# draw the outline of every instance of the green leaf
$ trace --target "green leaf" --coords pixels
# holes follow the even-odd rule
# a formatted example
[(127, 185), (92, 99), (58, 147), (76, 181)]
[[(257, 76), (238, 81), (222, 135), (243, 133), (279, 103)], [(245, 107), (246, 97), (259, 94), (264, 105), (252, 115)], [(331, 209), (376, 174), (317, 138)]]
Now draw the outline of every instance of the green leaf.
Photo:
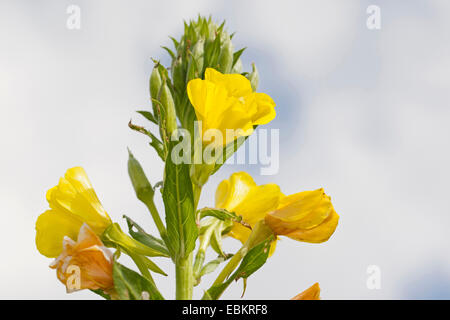
[(214, 251), (220, 255), (220, 256), (224, 257), (226, 256), (222, 249), (222, 227), (223, 229), (222, 223), (224, 222), (221, 222), (219, 226), (216, 228), (214, 230), (211, 236), (210, 240), (210, 244)]
[(166, 46), (162, 46), (162, 48), (166, 50), (168, 52), (172, 59), (176, 59), (176, 57), (173, 51), (167, 47)]
[(102, 235), (103, 242), (113, 246), (118, 247), (123, 249), (127, 252), (131, 252), (133, 254), (143, 255), (151, 257), (160, 256), (167, 257), (167, 254), (156, 249), (150, 247), (140, 242), (129, 236), (122, 231), (120, 227), (117, 223), (113, 223), (106, 229)]
[(172, 41), (175, 48), (176, 49), (178, 48), (179, 44), (179, 42), (173, 37), (169, 36), (169, 37)]
[(235, 279), (243, 278), (247, 278), (261, 267), (266, 261), (268, 257), (270, 249), (271, 242), (275, 239), (272, 234), (267, 240), (263, 241), (251, 249), (245, 256), (236, 272)]
[(166, 276), (168, 275), (151, 260), (148, 258), (144, 256), (143, 255), (143, 260), (148, 269), (156, 273), (158, 273), (162, 275)]
[(90, 289), (90, 291), (102, 297), (107, 300), (111, 300), (111, 296), (110, 295), (105, 293), (103, 290), (99, 289), (96, 290)]
[[(240, 137), (235, 140), (224, 147), (223, 152), (223, 159), (222, 163), (216, 163), (213, 171), (211, 175), (218, 171), (219, 170), (221, 166), (225, 163), (227, 159), (231, 157), (246, 140), (247, 140), (248, 136), (244, 136), (246, 137)], [(254, 126), (254, 129), (256, 129), (256, 126)]]
[(222, 294), (229, 285), (235, 280), (242, 278), (246, 279), (264, 265), (267, 260), (269, 253), (271, 244), (274, 239), (274, 235), (270, 235), (266, 240), (262, 241), (251, 249), (244, 257), (241, 263), (236, 271), (223, 283), (212, 286), (207, 292), (209, 297), (213, 300), (217, 300)]
[(186, 258), (194, 250), (196, 241), (198, 234), (198, 230), (195, 219), (194, 204), (192, 185), (190, 178), (189, 165), (184, 163), (176, 165), (172, 160), (172, 151), (174, 146), (177, 142), (172, 141), (169, 146), (169, 152), (166, 162), (165, 173), (165, 177), (162, 196), (164, 202), (166, 215), (167, 237), (168, 239), (167, 244), (172, 257), (176, 260)]
[[(145, 232), (143, 228), (142, 228), (135, 222), (132, 219), (125, 215), (122, 216), (126, 219), (128, 227), (128, 231), (131, 236), (136, 240), (140, 242), (153, 249), (163, 253), (169, 256), (168, 250), (163, 240), (157, 238)], [(134, 228), (138, 231), (134, 231), (133, 227)]]
[(149, 144), (154, 148), (160, 158), (164, 161), (165, 159), (165, 152), (163, 143), (154, 135), (149, 131), (143, 127), (135, 125), (130, 121), (127, 125), (133, 130), (143, 134), (149, 137), (150, 137), (151, 141)]
[(212, 260), (206, 264), (205, 264), (201, 270), (200, 275), (201, 276), (214, 272), (217, 268), (222, 262), (226, 261), (226, 258), (224, 257), (219, 257), (219, 258)]
[(148, 111), (138, 110), (140, 111), (135, 111), (138, 113), (145, 117), (145, 118), (153, 123), (158, 125), (158, 121), (152, 113)]
[(234, 66), (246, 48), (246, 47), (243, 48), (237, 51), (233, 54), (233, 62), (231, 67), (235, 67)]
[(146, 257), (147, 256), (132, 253), (123, 249), (126, 254), (130, 256), (135, 263), (142, 275), (145, 277), (153, 283), (154, 283), (153, 279), (149, 271), (150, 270), (156, 273), (163, 274), (161, 275), (167, 276), (167, 274), (152, 261)]
[(200, 215), (200, 219), (201, 219), (207, 216), (211, 216), (221, 220), (223, 221), (230, 220), (237, 222), (241, 222), (242, 221), (242, 217), (237, 215), (233, 212), (230, 212), (224, 209), (221, 209), (206, 207), (199, 210)]
[(117, 292), (121, 300), (142, 300), (146, 291), (149, 295), (151, 300), (164, 300), (161, 294), (153, 283), (147, 279), (143, 277), (136, 272), (128, 268), (117, 262), (115, 262), (113, 266), (113, 275), (114, 285)]

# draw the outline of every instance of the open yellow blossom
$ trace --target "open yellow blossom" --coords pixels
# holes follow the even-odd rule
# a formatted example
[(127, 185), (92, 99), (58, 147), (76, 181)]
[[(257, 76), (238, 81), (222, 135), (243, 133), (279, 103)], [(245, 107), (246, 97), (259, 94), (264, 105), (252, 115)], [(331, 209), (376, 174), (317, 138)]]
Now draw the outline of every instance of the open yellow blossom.
[(320, 300), (320, 290), (319, 283), (316, 283), (304, 291), (292, 298), (291, 300)]
[(63, 178), (60, 179), (59, 184), (51, 189), (47, 193), (47, 198), (50, 208), (39, 216), (36, 222), (36, 244), (40, 253), (48, 257), (56, 257), (62, 252), (62, 240), (66, 236), (72, 239), (76, 239), (79, 231), (84, 222), (97, 234), (101, 234), (112, 222), (110, 218), (102, 206), (83, 168), (79, 167), (75, 167), (68, 170)]
[[(250, 81), (245, 77), (239, 74), (223, 74), (212, 68), (207, 68), (205, 72), (205, 79), (195, 79), (188, 82), (187, 89), (188, 97), (195, 110), (196, 115), (198, 120), (202, 122), (202, 129), (203, 133), (210, 129), (216, 129), (221, 132), (223, 139), (223, 144), (227, 144), (233, 141), (240, 136), (247, 136), (251, 134), (255, 125), (259, 125), (266, 124), (273, 120), (276, 114), (275, 109), (275, 104), (271, 97), (264, 93), (253, 92)], [(227, 136), (227, 129), (234, 130), (232, 134)]]
[(83, 224), (79, 231), (77, 242), (68, 237), (64, 237), (63, 242), (63, 251), (54, 261), (49, 267), (57, 270), (57, 277), (67, 287), (67, 292), (71, 292), (83, 289), (90, 289), (94, 290), (101, 289), (107, 292), (113, 288), (113, 257), (111, 251), (106, 248), (100, 239), (87, 224)]
[[(222, 208), (241, 216), (243, 221), (251, 226), (264, 219), (266, 223), (276, 235), (283, 235), (299, 241), (317, 243), (326, 241), (335, 231), (339, 217), (334, 210), (330, 198), (324, 193), (323, 189), (302, 192), (288, 196), (283, 195), (276, 184), (257, 185), (249, 174), (242, 172), (231, 174), (229, 179), (221, 181), (216, 191), (216, 208)], [(234, 223), (232, 228), (228, 235), (237, 239), (244, 243), (250, 235), (251, 230), (240, 223)]]
[[(279, 186), (275, 184), (269, 184), (258, 186), (247, 172), (238, 172), (231, 175), (229, 179), (222, 181), (217, 188), (215, 197), (216, 207), (228, 210), (235, 213), (243, 218), (243, 222), (253, 227), (256, 223), (264, 218), (268, 212), (275, 210), (278, 206), (280, 195), (281, 195)], [(235, 222), (231, 230), (228, 235), (244, 243), (246, 242), (250, 235), (251, 229), (239, 223)], [(271, 247), (272, 253), (275, 248), (275, 241)]]
[(325, 194), (323, 189), (311, 191), (306, 191), (287, 196), (282, 196), (278, 208), (266, 215), (265, 220), (274, 233), (278, 235), (283, 235), (296, 240), (311, 243), (319, 243), (327, 241), (335, 231), (338, 223), (339, 217), (335, 211), (331, 202), (331, 198)]

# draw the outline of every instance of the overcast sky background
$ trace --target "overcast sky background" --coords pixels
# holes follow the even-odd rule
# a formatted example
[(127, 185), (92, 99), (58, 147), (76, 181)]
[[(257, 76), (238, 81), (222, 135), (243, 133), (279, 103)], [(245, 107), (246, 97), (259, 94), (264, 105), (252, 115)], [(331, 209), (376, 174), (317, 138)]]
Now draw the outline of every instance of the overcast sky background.
[[(161, 180), (162, 165), (143, 137), (127, 129), (128, 120), (142, 121), (134, 110), (149, 108), (148, 80), (152, 66), (151, 57), (169, 61), (160, 45), (170, 45), (169, 35), (180, 37), (184, 21), (199, 14), (212, 15), (218, 22), (226, 18), (229, 32), (238, 31), (233, 39), (236, 48), (248, 47), (243, 57), (245, 70), (255, 61), (260, 71), (260, 91), (270, 94), (277, 104), (277, 118), (266, 128), (280, 128), (280, 171), (275, 176), (259, 176), (259, 166), (227, 166), (212, 178), (199, 205), (212, 205), (215, 186), (234, 171), (248, 170), (258, 183), (276, 182), (286, 194), (324, 187), (341, 218), (337, 231), (328, 243), (314, 245), (283, 239), (266, 265), (249, 279), (245, 299), (288, 299), (318, 281), (322, 287), (322, 299), (369, 299), (450, 298), (450, 211), (448, 203), (450, 116), (450, 2), (446, 1), (172, 1), (16, 1), (0, 0), (0, 147), (0, 212), (1, 216), (0, 298), (44, 298), (61, 299), (98, 298), (88, 291), (67, 295), (49, 265), (51, 261), (38, 253), (34, 242), (36, 217), (48, 208), (44, 195), (70, 167), (80, 165), (85, 168), (105, 208), (113, 219), (124, 226), (121, 215), (129, 214), (149, 231), (155, 231), (148, 212), (135, 197), (126, 170), (128, 146), (143, 165), (152, 183)], [(81, 7), (81, 30), (68, 30), (66, 9), (71, 3)], [(368, 30), (366, 9), (371, 3), (381, 7), (381, 30)], [(381, 290), (369, 290), (366, 285), (368, 265), (378, 265), (381, 270)], [(166, 298), (173, 298), (174, 281), (155, 276)], [(242, 291), (242, 283), (233, 285), (223, 298), (239, 298)], [(206, 289), (212, 281), (210, 276), (199, 287)], [(161, 266), (173, 275), (170, 264), (161, 262)], [(237, 249), (237, 243), (230, 238), (225, 244)]]

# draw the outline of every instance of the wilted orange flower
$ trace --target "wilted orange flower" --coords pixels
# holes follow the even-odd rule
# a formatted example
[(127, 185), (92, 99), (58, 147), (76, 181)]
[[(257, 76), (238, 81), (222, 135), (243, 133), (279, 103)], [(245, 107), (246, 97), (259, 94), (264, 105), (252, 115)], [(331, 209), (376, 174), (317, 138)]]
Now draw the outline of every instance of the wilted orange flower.
[(63, 251), (53, 262), (50, 267), (57, 270), (57, 277), (66, 286), (67, 292), (71, 292), (83, 289), (90, 289), (94, 290), (101, 289), (107, 291), (113, 288), (112, 268), (113, 264), (112, 253), (105, 247), (100, 239), (87, 224), (83, 224), (79, 232), (77, 242), (66, 236), (63, 241)]
[(318, 283), (316, 283), (304, 291), (292, 298), (291, 300), (320, 300), (320, 288)]

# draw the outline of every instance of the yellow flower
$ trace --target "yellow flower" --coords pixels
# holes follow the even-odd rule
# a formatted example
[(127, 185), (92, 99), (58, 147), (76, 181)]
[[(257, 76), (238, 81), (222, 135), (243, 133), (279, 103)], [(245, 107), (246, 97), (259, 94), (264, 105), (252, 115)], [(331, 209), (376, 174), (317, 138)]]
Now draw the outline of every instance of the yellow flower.
[[(253, 227), (259, 221), (264, 219), (266, 223), (276, 235), (283, 235), (299, 241), (316, 243), (326, 241), (333, 233), (336, 228), (339, 217), (332, 206), (330, 198), (326, 195), (322, 189), (297, 193), (289, 196), (283, 195), (276, 184), (257, 185), (249, 174), (242, 172), (231, 174), (230, 179), (221, 181), (216, 191), (216, 207), (228, 210), (242, 216), (242, 221)], [(250, 235), (251, 230), (240, 223), (234, 223), (229, 235), (245, 243)], [(275, 242), (270, 250), (274, 250)]]
[(316, 283), (304, 291), (292, 298), (291, 300), (320, 300), (320, 288), (318, 283)]
[[(223, 180), (219, 185), (216, 191), (215, 200), (217, 208), (225, 209), (238, 215), (242, 216), (244, 222), (253, 227), (259, 221), (263, 219), (269, 212), (274, 210), (278, 207), (279, 199), (281, 194), (279, 186), (275, 184), (269, 184), (258, 186), (247, 172), (239, 172), (231, 175), (228, 180)], [(232, 228), (228, 235), (245, 243), (250, 235), (251, 230), (240, 223), (234, 223)], [(275, 245), (274, 241), (270, 250), (273, 252)]]
[(63, 178), (60, 179), (59, 184), (51, 189), (47, 193), (47, 198), (50, 208), (39, 216), (36, 222), (36, 244), (40, 253), (48, 257), (56, 257), (62, 252), (62, 240), (66, 236), (72, 239), (76, 239), (79, 231), (84, 222), (97, 234), (101, 234), (112, 222), (110, 218), (102, 206), (83, 168), (79, 167), (75, 167), (68, 170)]
[(100, 239), (91, 229), (87, 224), (83, 224), (79, 232), (77, 242), (68, 237), (64, 237), (63, 244), (63, 251), (53, 262), (50, 267), (57, 270), (57, 277), (66, 287), (68, 292), (84, 289), (90, 289), (94, 290), (101, 289), (107, 292), (113, 288), (113, 259), (112, 254), (103, 244)]
[(266, 215), (265, 220), (267, 224), (278, 235), (283, 235), (299, 241), (314, 243), (319, 243), (327, 241), (335, 231), (338, 223), (339, 217), (335, 211), (331, 202), (331, 198), (325, 194), (323, 189), (317, 189), (319, 190), (301, 192), (288, 196), (282, 196), (278, 208)]
[[(187, 89), (188, 97), (195, 110), (198, 121), (202, 121), (202, 129), (203, 133), (210, 129), (216, 129), (220, 131), (224, 140), (216, 143), (228, 144), (238, 137), (250, 135), (253, 131), (253, 125), (259, 125), (266, 124), (273, 120), (276, 114), (274, 109), (275, 104), (271, 97), (266, 94), (253, 92), (250, 81), (240, 74), (223, 74), (212, 68), (207, 68), (205, 72), (205, 80), (199, 79), (195, 79), (188, 82)], [(232, 129), (236, 135), (227, 136), (226, 129)]]

